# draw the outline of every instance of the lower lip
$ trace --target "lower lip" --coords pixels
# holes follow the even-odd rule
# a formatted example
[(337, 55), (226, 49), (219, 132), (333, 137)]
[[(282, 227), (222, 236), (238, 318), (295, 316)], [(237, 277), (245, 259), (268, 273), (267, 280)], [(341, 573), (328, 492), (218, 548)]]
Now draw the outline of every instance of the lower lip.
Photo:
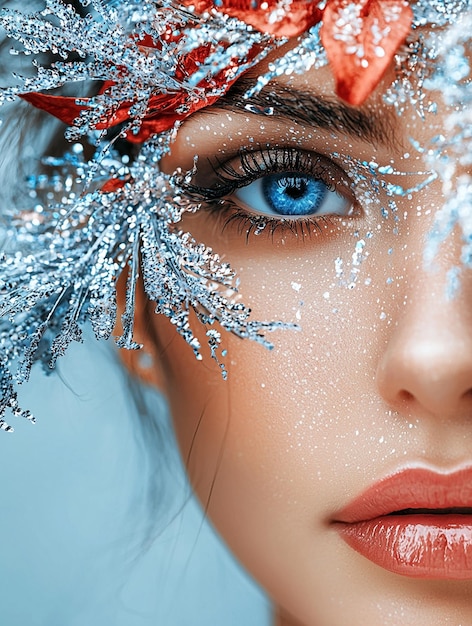
[(335, 524), (341, 536), (349, 546), (374, 563), (394, 573), (415, 578), (446, 580), (472, 580), (472, 516), (455, 514), (439, 515), (411, 514), (413, 515), (384, 516), (369, 520), (352, 523), (341, 523)]

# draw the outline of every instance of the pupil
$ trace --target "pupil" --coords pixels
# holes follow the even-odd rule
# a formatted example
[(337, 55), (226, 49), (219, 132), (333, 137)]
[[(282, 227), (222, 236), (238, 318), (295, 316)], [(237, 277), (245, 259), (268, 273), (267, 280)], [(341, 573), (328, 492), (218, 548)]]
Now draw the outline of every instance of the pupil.
[(305, 180), (299, 179), (298, 180), (292, 179), (287, 179), (285, 187), (282, 183), (281, 185), (284, 189), (286, 195), (293, 200), (297, 200), (301, 198), (306, 194), (307, 190), (307, 185)]

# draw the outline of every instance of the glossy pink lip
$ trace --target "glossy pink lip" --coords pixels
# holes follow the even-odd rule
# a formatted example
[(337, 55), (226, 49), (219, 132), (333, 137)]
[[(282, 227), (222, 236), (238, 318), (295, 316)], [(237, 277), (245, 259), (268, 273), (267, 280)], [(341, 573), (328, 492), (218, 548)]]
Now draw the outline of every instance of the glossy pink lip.
[(387, 570), (403, 575), (428, 579), (472, 579), (472, 467), (449, 473), (438, 473), (423, 469), (404, 470), (375, 484), (335, 515), (334, 524), (341, 536), (348, 545), (368, 559)]

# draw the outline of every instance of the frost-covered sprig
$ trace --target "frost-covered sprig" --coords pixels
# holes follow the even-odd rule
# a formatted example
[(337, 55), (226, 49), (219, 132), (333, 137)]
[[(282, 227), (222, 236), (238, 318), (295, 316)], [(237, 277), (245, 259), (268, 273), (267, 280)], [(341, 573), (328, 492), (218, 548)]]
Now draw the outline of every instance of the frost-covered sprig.
[(94, 184), (81, 194), (69, 194), (65, 202), (47, 207), (37, 203), (34, 210), (22, 216), (21, 226), (12, 233), (18, 252), (3, 258), (0, 273), (0, 341), (2, 345), (0, 428), (10, 430), (3, 418), (8, 407), (17, 415), (32, 419), (30, 412), (19, 408), (15, 385), (27, 381), (34, 362), (41, 362), (46, 371), (50, 371), (72, 342), (82, 340), (81, 326), (89, 320), (97, 338), (105, 339), (111, 336), (116, 325), (116, 279), (127, 268), (128, 278), (125, 310), (122, 319), (123, 333), (117, 340), (118, 346), (130, 349), (140, 348), (133, 337), (137, 279), (142, 274), (146, 294), (156, 304), (156, 312), (167, 316), (200, 359), (200, 345), (190, 324), (190, 311), (194, 311), (199, 322), (205, 326), (212, 355), (220, 362), (219, 347), (221, 339), (214, 323), (241, 337), (251, 339), (270, 347), (264, 333), (288, 326), (279, 322), (266, 323), (250, 320), (250, 309), (237, 299), (237, 280), (229, 265), (208, 247), (195, 241), (192, 236), (181, 229), (179, 223), (183, 212), (199, 210), (198, 202), (183, 190), (183, 186), (193, 172), (168, 175), (161, 172), (155, 154), (163, 148), (148, 142), (136, 162), (127, 164), (111, 153), (98, 164), (81, 161), (79, 149), (73, 155), (47, 162), (61, 169), (60, 176), (41, 177), (32, 183), (38, 197), (62, 196), (64, 191), (56, 182), (77, 178), (87, 181), (89, 168), (95, 169)]
[[(250, 309), (237, 299), (238, 282), (232, 268), (213, 251), (182, 230), (179, 223), (184, 212), (199, 210), (199, 200), (183, 189), (193, 172), (168, 175), (160, 171), (159, 161), (168, 150), (180, 119), (224, 93), (238, 76), (283, 42), (213, 10), (202, 18), (172, 1), (127, 0), (121, 3), (81, 0), (93, 13), (83, 17), (73, 7), (58, 0), (45, 0), (45, 9), (28, 15), (5, 9), (0, 12), (0, 26), (22, 47), (14, 52), (34, 56), (35, 76), (15, 76), (16, 84), (0, 89), (0, 104), (19, 95), (70, 124), (65, 135), (70, 141), (83, 137), (98, 148), (92, 161), (85, 161), (80, 145), (60, 158), (43, 158), (47, 173), (29, 177), (31, 208), (19, 213), (4, 207), (11, 219), (0, 269), (0, 428), (11, 430), (4, 418), (7, 410), (33, 421), (32, 413), (19, 407), (16, 385), (28, 380), (32, 366), (39, 361), (49, 373), (73, 341), (82, 341), (82, 326), (89, 321), (97, 338), (107, 339), (115, 332), (117, 311), (116, 282), (122, 271), (128, 275), (121, 336), (116, 339), (118, 346), (130, 349), (140, 348), (134, 337), (135, 294), (141, 274), (146, 294), (155, 304), (156, 312), (167, 316), (200, 359), (200, 345), (190, 324), (190, 311), (205, 328), (210, 351), (226, 375), (221, 359), (221, 335), (216, 325), (243, 338), (251, 339), (271, 347), (264, 334), (281, 327), (294, 327), (278, 322), (260, 322), (250, 319)], [(87, 98), (69, 98), (39, 93), (84, 81), (100, 81), (101, 91)], [(118, 157), (112, 147), (115, 140), (125, 136), (143, 145), (135, 160)], [(37, 57), (48, 52), (61, 60), (42, 66)], [(155, 111), (164, 112), (156, 124)], [(110, 137), (108, 130), (116, 125), (117, 131)]]
[[(0, 13), (0, 25), (10, 37), (22, 45), (17, 54), (35, 55), (48, 51), (62, 59), (44, 67), (35, 59), (36, 75), (27, 77), (16, 76), (17, 84), (3, 89), (0, 95), (0, 103), (20, 95), (71, 125), (66, 135), (72, 142), (98, 128), (107, 128), (127, 121), (129, 131), (140, 142), (154, 133), (170, 128), (175, 121), (223, 94), (238, 76), (260, 61), (273, 49), (283, 44), (285, 39), (278, 39), (250, 28), (241, 21), (213, 11), (202, 18), (170, 0), (129, 2), (119, 4), (121, 8), (106, 8), (102, 2), (92, 2), (96, 15), (80, 16), (71, 5), (65, 5), (59, 0), (45, 0), (45, 10), (27, 15), (15, 10), (4, 9)], [(37, 93), (84, 81), (93, 81), (102, 86), (99, 92), (87, 98), (68, 99)], [(165, 120), (155, 121), (155, 112), (169, 110)], [(149, 127), (138, 137), (143, 122)]]
[(432, 143), (424, 152), (424, 157), (427, 163), (434, 163), (441, 179), (444, 198), (444, 204), (435, 216), (434, 226), (425, 249), (425, 261), (430, 264), (434, 259), (440, 246), (457, 225), (461, 229), (463, 242), (461, 262), (472, 268), (472, 177), (469, 172), (472, 159), (472, 105), (471, 70), (468, 45), (472, 26), (472, 12), (461, 16), (460, 22), (438, 35), (430, 35), (439, 61), (436, 70), (426, 82), (426, 87), (441, 94), (448, 111), (444, 124), (445, 132), (434, 138)]

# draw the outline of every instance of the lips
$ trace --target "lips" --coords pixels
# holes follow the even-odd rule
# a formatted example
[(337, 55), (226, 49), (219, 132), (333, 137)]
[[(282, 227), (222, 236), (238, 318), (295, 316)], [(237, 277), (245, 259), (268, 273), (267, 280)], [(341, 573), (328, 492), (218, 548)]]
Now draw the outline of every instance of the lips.
[(472, 579), (472, 467), (451, 473), (438, 473), (423, 469), (404, 470), (375, 484), (335, 515), (334, 525), (341, 537), (349, 546), (374, 563), (397, 574), (424, 579), (464, 580)]

